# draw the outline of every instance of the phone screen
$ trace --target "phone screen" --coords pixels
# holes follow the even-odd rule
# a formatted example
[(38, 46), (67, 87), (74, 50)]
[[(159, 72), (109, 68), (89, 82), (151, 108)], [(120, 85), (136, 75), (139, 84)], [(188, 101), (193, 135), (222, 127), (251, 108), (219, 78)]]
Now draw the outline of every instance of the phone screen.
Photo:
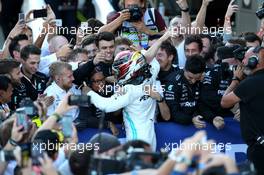
[(33, 16), (34, 18), (38, 18), (47, 17), (47, 9), (43, 9), (39, 10), (34, 10), (33, 12)]
[(63, 134), (65, 138), (70, 138), (72, 135), (73, 130), (72, 127), (72, 122), (73, 124), (72, 120), (72, 116), (70, 115), (64, 115), (62, 118), (61, 122), (62, 130)]
[(62, 25), (62, 19), (56, 19), (55, 22), (57, 27), (61, 27)]
[(88, 107), (90, 104), (90, 97), (86, 95), (72, 95), (69, 97), (69, 101), (68, 104), (71, 105), (75, 105), (84, 107)]
[(29, 127), (28, 122), (28, 117), (27, 117), (25, 108), (19, 108), (16, 110), (17, 122), (17, 126), (21, 126), (21, 125), (23, 126), (23, 130), (28, 131)]
[(25, 22), (25, 14), (23, 13), (19, 13), (18, 20), (19, 18), (19, 23), (22, 24), (26, 23)]
[(83, 31), (87, 30), (88, 26), (88, 23), (86, 22), (81, 22), (81, 26), (80, 27), (82, 30)]

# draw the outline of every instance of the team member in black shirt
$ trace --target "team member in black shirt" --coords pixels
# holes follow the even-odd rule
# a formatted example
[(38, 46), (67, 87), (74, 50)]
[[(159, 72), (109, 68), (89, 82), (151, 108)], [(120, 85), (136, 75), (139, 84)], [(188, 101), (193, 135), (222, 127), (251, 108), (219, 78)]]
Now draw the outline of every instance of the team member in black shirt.
[(41, 53), (40, 49), (33, 45), (29, 45), (24, 47), (21, 51), (22, 66), (21, 69), (23, 76), (21, 79), (21, 84), (20, 84), (14, 88), (14, 91), (12, 96), (12, 100), (10, 106), (11, 109), (14, 110), (18, 107), (21, 100), (25, 98), (25, 97), (29, 97), (33, 101), (37, 100), (38, 96), (39, 95), (43, 93), (46, 87), (47, 79), (47, 77), (43, 74), (37, 71), (40, 60), (40, 53)]
[[(203, 79), (205, 68), (205, 63), (202, 57), (198, 55), (193, 55), (188, 58), (186, 62), (184, 70), (180, 70), (174, 78), (166, 84), (165, 89), (165, 99), (169, 107), (172, 121), (182, 124), (191, 124), (193, 117), (198, 116), (197, 111), (198, 105), (198, 101), (200, 97), (200, 90), (201, 82), (199, 82)], [(205, 122), (197, 120), (195, 124), (198, 125), (203, 125)]]
[(200, 113), (204, 118), (207, 121), (213, 123), (214, 126), (218, 129), (220, 129), (224, 127), (224, 116), (231, 116), (232, 114), (229, 109), (223, 109), (221, 106), (221, 99), (225, 91), (228, 87), (232, 81), (233, 73), (229, 68), (229, 64), (227, 63), (219, 63), (221, 64), (217, 64), (212, 68), (207, 70), (205, 74), (204, 80), (202, 81), (201, 96), (201, 101), (199, 105), (199, 109)]
[(247, 155), (249, 159), (253, 162), (257, 171), (259, 175), (263, 175), (264, 173), (263, 160), (264, 162), (264, 115), (263, 113), (264, 95), (264, 48), (262, 47), (255, 50), (258, 54), (254, 57), (249, 58), (247, 65), (252, 71), (252, 75), (249, 76), (244, 80), (240, 83), (243, 73), (243, 68), (239, 67), (234, 74), (234, 78), (231, 84), (228, 88), (223, 97), (221, 101), (221, 105), (226, 108), (231, 107), (237, 103), (239, 103), (240, 107), (240, 123), (242, 136), (244, 140), (248, 146)]

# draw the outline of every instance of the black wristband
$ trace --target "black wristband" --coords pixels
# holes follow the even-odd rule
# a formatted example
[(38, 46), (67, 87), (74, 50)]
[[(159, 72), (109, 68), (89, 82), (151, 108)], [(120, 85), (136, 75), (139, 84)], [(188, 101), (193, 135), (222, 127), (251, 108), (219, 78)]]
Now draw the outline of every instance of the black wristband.
[(164, 98), (162, 96), (160, 100), (157, 100), (158, 103), (160, 103), (164, 102)]
[(14, 140), (11, 138), (10, 137), (9, 142), (10, 144), (15, 147), (18, 146), (18, 143)]
[(51, 115), (55, 116), (56, 120), (56, 122), (59, 122), (61, 120), (61, 116), (57, 113), (54, 113)]
[(180, 8), (181, 11), (185, 12), (189, 12), (189, 7), (185, 8), (187, 9), (182, 9)]
[(239, 82), (242, 81), (237, 77), (233, 77), (232, 80), (235, 80)]

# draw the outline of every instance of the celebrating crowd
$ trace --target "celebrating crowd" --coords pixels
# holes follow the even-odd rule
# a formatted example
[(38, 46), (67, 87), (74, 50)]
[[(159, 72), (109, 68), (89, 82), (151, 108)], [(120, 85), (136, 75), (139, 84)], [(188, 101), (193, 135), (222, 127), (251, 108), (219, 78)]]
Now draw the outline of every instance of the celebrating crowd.
[[(212, 34), (205, 24), (207, 7), (214, 0), (204, 0), (195, 20), (191, 21), (187, 0), (175, 0), (181, 11), (179, 16), (173, 17), (167, 26), (161, 14), (149, 5), (147, 0), (119, 0), (119, 7), (123, 10), (110, 13), (107, 17), (107, 25), (94, 18), (83, 21), (76, 29), (76, 34), (64, 34), (51, 5), (46, 5), (44, 14), (31, 11), (19, 19), (6, 38), (0, 57), (0, 156), (0, 174), (43, 174), (48, 175), (67, 174), (72, 175), (132, 173), (139, 174), (186, 174), (190, 172), (200, 174), (239, 174), (240, 170), (233, 159), (223, 154), (213, 154), (214, 141), (208, 140), (205, 131), (199, 131), (182, 142), (183, 149), (174, 149), (170, 153), (156, 152), (157, 142), (154, 124), (161, 122), (171, 122), (181, 125), (193, 126), (198, 129), (203, 129), (212, 124), (220, 132), (225, 126), (225, 117), (232, 117), (240, 124), (242, 138), (248, 146), (247, 155), (249, 162), (254, 165), (256, 173), (260, 175), (264, 174), (262, 163), (264, 155), (264, 134), (262, 106), (264, 99), (264, 48), (262, 42), (264, 27), (262, 23), (257, 33), (246, 31), (238, 36), (233, 35), (231, 17), (240, 9), (235, 0), (231, 0), (226, 11), (223, 28)], [(111, 134), (100, 133), (91, 138), (84, 149), (78, 142), (77, 133), (88, 128), (110, 129)], [(36, 39), (32, 39), (33, 31), (27, 24), (37, 18), (37, 14), (44, 19), (42, 28)], [(126, 135), (126, 143), (121, 144), (117, 138), (120, 133), (118, 125), (124, 126)]]

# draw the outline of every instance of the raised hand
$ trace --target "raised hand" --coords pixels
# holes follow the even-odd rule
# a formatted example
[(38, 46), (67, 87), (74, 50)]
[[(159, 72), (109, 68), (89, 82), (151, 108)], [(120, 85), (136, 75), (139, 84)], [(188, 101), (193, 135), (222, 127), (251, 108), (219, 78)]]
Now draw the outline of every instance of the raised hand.
[(239, 10), (239, 6), (235, 4), (233, 4), (235, 0), (231, 0), (228, 6), (228, 8), (225, 16), (231, 18), (231, 16)]

